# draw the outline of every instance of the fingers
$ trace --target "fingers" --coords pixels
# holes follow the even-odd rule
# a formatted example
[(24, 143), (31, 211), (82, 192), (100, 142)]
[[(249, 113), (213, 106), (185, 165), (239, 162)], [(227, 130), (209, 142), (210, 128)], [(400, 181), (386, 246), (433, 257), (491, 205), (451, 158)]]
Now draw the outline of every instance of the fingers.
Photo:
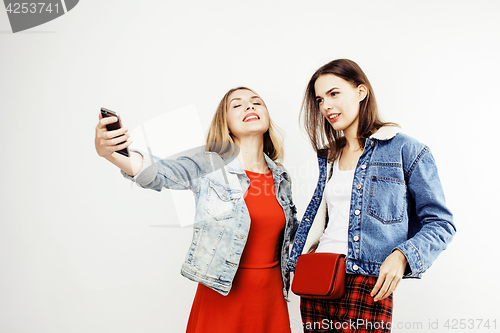
[[(101, 144), (98, 150), (98, 154), (101, 156), (106, 156), (112, 154), (112, 153), (122, 149), (127, 148), (132, 144), (133, 140), (129, 138), (127, 138), (129, 139), (124, 141), (122, 137), (111, 140), (105, 140), (101, 141)], [(117, 140), (117, 144), (111, 144), (111, 142), (116, 142)]]
[(105, 140), (107, 145), (110, 145), (115, 146), (124, 142), (125, 142), (130, 139), (130, 134), (126, 133), (128, 134), (121, 135), (107, 140)]
[(131, 138), (127, 128), (123, 127), (116, 130), (108, 131), (106, 125), (112, 124), (118, 121), (118, 117), (105, 117), (103, 118), (101, 113), (99, 113), (99, 121), (96, 126), (95, 141), (95, 148), (99, 156), (105, 157), (110, 155), (116, 151), (129, 147), (132, 142)]
[(96, 130), (106, 130), (106, 125), (108, 125), (116, 122), (119, 120), (115, 117), (110, 117), (102, 118), (102, 116), (100, 116), (100, 119), (96, 127)]
[(373, 296), (377, 295), (377, 294), (382, 286), (383, 286), (385, 279), (385, 273), (383, 276), (381, 272), (378, 277), (375, 285), (373, 289), (372, 290), (370, 295), (373, 297)]
[(102, 118), (102, 116), (100, 113), (100, 118), (99, 122), (103, 125), (106, 125), (117, 122), (118, 121), (117, 117), (114, 117), (114, 116)]
[(373, 289), (371, 295), (374, 299), (375, 302), (386, 298), (394, 291), (399, 283), (403, 276), (406, 263), (406, 259), (404, 255), (398, 251), (396, 251), (389, 255), (386, 259), (380, 268), (379, 276)]
[(103, 118), (101, 113), (99, 113), (99, 121), (97, 126), (95, 127), (98, 128), (103, 128), (107, 125), (114, 123), (118, 121), (118, 118), (116, 117), (110, 116), (112, 117), (107, 117)]
[(126, 126), (116, 130), (110, 131), (107, 130), (106, 125), (108, 125), (114, 123), (119, 120), (115, 117), (110, 117), (102, 118), (101, 114), (99, 115), (100, 119), (96, 127), (96, 136), (100, 139), (111, 139), (122, 135), (128, 132), (128, 128), (127, 130)]
[(120, 150), (129, 147), (133, 141), (134, 140), (130, 139), (122, 143), (111, 147), (111, 149), (114, 149), (114, 151)]
[(104, 126), (104, 129), (98, 130), (97, 136), (101, 139), (109, 140), (120, 137), (125, 136), (131, 137), (129, 133), (128, 135), (128, 129), (126, 128), (121, 128), (117, 130), (109, 131), (108, 132)]
[(401, 279), (396, 276), (388, 277), (390, 276), (386, 275), (383, 284), (378, 291), (378, 293), (372, 291), (372, 296), (375, 295), (374, 300), (376, 302), (380, 300), (382, 300), (390, 296), (392, 293), (396, 288), (398, 284)]
[(99, 138), (100, 144), (101, 145), (105, 147), (115, 147), (118, 145), (122, 144), (122, 143), (131, 141), (130, 138), (130, 134), (124, 134), (114, 137), (110, 137), (110, 132), (102, 133), (102, 137)]

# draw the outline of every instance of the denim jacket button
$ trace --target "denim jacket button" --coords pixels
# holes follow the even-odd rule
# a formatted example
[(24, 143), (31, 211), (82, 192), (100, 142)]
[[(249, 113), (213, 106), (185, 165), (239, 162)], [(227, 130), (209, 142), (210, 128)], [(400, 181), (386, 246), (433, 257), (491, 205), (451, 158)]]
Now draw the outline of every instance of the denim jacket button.
[(354, 235), (353, 240), (357, 242), (358, 240), (359, 242), (359, 236), (355, 236)]
[(353, 265), (353, 270), (357, 271), (359, 268), (357, 265)]
[(364, 163), (361, 167), (361, 169), (365, 170), (367, 167)]
[(361, 186), (363, 185), (359, 184), (355, 187), (359, 190), (363, 187)]
[(375, 146), (374, 145), (374, 142), (373, 141), (370, 143), (371, 147)]
[(359, 216), (357, 215), (360, 215), (361, 212), (359, 211), (361, 210), (355, 210), (354, 214), (355, 212), (355, 215)]

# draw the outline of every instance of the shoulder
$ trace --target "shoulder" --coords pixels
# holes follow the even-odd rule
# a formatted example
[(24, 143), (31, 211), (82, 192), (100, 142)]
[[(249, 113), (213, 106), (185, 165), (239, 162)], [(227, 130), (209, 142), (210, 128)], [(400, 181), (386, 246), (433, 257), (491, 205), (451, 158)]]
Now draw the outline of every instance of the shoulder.
[(320, 172), (325, 172), (326, 169), (329, 161), (329, 150), (328, 148), (324, 148), (320, 150), (319, 150), (317, 154), (318, 166), (320, 170)]
[(410, 158), (414, 158), (428, 150), (427, 146), (416, 139), (406, 134), (399, 132), (394, 137), (387, 140), (383, 140), (379, 142), (381, 146), (386, 146), (386, 148), (392, 151), (397, 151), (401, 153), (403, 157)]
[(376, 140), (383, 146), (387, 147), (388, 149), (405, 151), (409, 153), (412, 151), (419, 151), (427, 147), (414, 138), (402, 132), (401, 127), (391, 125), (387, 125), (382, 127), (369, 138)]
[(275, 161), (271, 161), (267, 160), (268, 165), (274, 174), (275, 173), (276, 173), (283, 176), (286, 180), (290, 180), (290, 177), (287, 169), (281, 162)]
[(422, 143), (416, 139), (408, 135), (402, 133), (398, 133), (395, 137), (388, 141), (388, 144), (391, 150), (396, 151), (401, 157), (404, 169), (406, 174), (410, 175), (413, 171), (416, 166), (423, 160), (424, 160), (430, 163), (434, 163), (433, 157), (428, 146)]
[(197, 165), (201, 170), (208, 170), (211, 166), (223, 164), (224, 162), (220, 155), (216, 153), (212, 152), (202, 151), (203, 152), (198, 152), (191, 154), (187, 154), (179, 157), (175, 159), (180, 162), (193, 163)]
[(266, 155), (265, 154), (266, 162), (273, 175), (274, 176), (278, 176), (291, 183), (291, 178), (287, 169), (281, 162), (272, 160)]
[(425, 148), (427, 146), (416, 139), (408, 135), (401, 132), (394, 136), (394, 137), (391, 141), (390, 139), (392, 145), (400, 146), (403, 150), (421, 150)]

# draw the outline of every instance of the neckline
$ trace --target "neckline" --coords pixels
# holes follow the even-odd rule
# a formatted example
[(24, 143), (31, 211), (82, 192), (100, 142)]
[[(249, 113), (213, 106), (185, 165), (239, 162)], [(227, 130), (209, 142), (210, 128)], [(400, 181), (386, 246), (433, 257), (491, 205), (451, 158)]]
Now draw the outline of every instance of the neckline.
[(356, 170), (356, 166), (354, 169), (344, 170), (340, 170), (339, 167), (339, 159), (336, 159), (334, 163), (334, 167), (335, 171), (342, 172), (346, 172), (344, 173), (351, 172), (352, 172)]
[(247, 175), (249, 174), (253, 176), (267, 176), (271, 174), (271, 170), (270, 169), (266, 172), (268, 173), (260, 173), (247, 170), (244, 170)]

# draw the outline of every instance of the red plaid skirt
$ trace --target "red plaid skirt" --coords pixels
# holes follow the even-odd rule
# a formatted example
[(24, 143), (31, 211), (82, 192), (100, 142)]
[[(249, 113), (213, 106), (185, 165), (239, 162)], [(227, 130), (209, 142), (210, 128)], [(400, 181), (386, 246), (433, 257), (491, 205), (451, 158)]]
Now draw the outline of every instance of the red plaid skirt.
[(301, 297), (301, 301), (300, 305), (301, 311), (303, 329), (305, 333), (318, 332), (366, 333), (371, 332), (390, 332), (392, 318), (393, 294), (385, 299), (374, 303), (373, 298), (370, 294), (376, 282), (377, 278), (368, 276), (347, 274), (346, 279), (346, 292), (343, 298), (339, 299), (314, 299)]

